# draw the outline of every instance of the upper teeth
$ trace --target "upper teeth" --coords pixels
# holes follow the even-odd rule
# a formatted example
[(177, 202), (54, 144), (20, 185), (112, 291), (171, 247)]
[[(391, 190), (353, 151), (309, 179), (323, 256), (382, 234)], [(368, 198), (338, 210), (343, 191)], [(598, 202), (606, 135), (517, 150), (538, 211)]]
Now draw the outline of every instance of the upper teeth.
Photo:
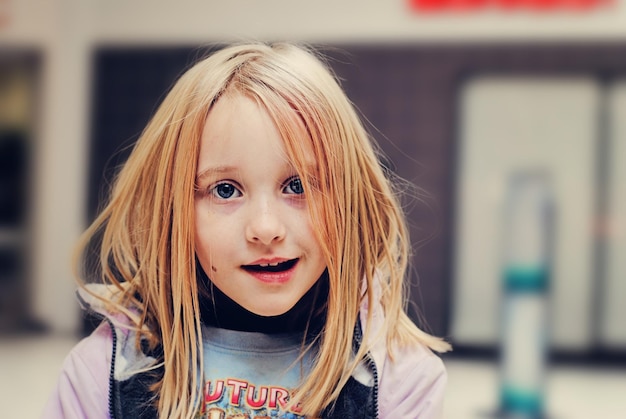
[(277, 262), (273, 263), (261, 263), (260, 266), (263, 267), (273, 266), (272, 267), (278, 266), (279, 263)]

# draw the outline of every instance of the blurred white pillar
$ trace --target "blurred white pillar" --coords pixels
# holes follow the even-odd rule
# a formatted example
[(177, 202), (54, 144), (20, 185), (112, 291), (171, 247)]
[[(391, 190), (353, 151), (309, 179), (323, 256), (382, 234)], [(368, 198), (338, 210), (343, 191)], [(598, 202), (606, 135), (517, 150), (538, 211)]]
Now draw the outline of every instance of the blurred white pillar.
[(596, 176), (596, 156), (600, 88), (592, 78), (483, 77), (469, 82), (462, 92), (458, 169), (457, 209), (454, 278), (452, 335), (458, 344), (491, 345), (499, 342), (500, 296), (502, 272), (503, 208), (506, 185), (510, 174), (521, 169), (543, 168), (551, 175), (556, 209), (555, 250), (551, 288), (551, 319), (552, 343), (560, 349), (583, 350), (591, 345), (594, 335), (594, 236)]
[(626, 81), (621, 81), (614, 84), (608, 93), (609, 113), (609, 152), (607, 156), (608, 172), (607, 216), (605, 228), (606, 237), (605, 274), (605, 280), (603, 284), (602, 301), (599, 308), (601, 313), (601, 324), (599, 336), (602, 344), (608, 348), (617, 349), (626, 348), (626, 325), (624, 321), (626, 317), (626, 168)]
[(91, 16), (89, 3), (78, 0), (55, 0), (49, 18), (54, 27), (45, 41), (43, 92), (43, 102), (41, 108), (41, 126), (35, 162), (35, 191), (34, 208), (35, 228), (33, 306), (33, 314), (56, 332), (72, 333), (78, 329), (80, 316), (74, 293), (76, 286), (72, 275), (71, 258), (72, 250), (84, 226), (84, 218), (87, 158), (89, 103), (89, 57), (90, 41), (89, 24)]

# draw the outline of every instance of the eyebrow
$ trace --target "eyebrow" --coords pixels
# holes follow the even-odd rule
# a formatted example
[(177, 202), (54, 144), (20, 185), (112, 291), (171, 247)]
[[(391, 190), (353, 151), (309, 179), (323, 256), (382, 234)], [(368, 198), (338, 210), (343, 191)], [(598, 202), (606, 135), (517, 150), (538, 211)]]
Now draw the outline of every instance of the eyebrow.
[[(230, 173), (240, 170), (234, 166), (226, 166), (220, 165), (222, 166), (209, 167), (198, 172), (195, 178), (196, 185), (197, 184), (204, 179), (208, 177), (216, 175), (217, 174)], [(318, 169), (318, 165), (315, 163), (310, 163), (305, 166), (307, 166), (307, 170), (312, 171), (316, 173)]]
[(220, 174), (232, 172), (238, 170), (233, 166), (217, 166), (213, 167), (209, 167), (197, 173), (196, 178), (196, 183), (197, 183), (205, 178), (216, 174)]

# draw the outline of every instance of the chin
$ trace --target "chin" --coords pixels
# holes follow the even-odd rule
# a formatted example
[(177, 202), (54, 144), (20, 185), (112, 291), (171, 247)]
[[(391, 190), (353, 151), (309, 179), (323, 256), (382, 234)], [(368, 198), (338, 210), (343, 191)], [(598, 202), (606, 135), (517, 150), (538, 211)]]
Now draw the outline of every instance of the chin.
[(282, 310), (278, 309), (277, 310), (275, 306), (270, 308), (264, 308), (257, 310), (248, 310), (255, 314), (259, 316), (266, 317), (274, 317), (282, 315), (288, 312), (290, 310), (288, 309)]
[(269, 304), (261, 306), (255, 306), (247, 308), (246, 309), (251, 312), (259, 316), (268, 317), (274, 317), (282, 315), (288, 312), (294, 305), (288, 305), (290, 306), (275, 304)]

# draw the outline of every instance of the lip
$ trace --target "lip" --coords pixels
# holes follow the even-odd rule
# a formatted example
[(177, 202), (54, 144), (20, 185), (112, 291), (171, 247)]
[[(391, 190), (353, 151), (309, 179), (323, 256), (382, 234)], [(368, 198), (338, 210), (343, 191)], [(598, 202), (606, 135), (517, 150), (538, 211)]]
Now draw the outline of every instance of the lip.
[[(250, 264), (242, 266), (242, 270), (260, 282), (267, 284), (275, 284), (277, 285), (286, 283), (290, 281), (294, 273), (299, 262), (299, 259), (292, 259), (278, 258), (266, 259), (267, 258), (257, 260)], [(291, 260), (295, 260), (292, 266), (285, 270), (275, 272), (269, 271), (262, 271), (246, 269), (246, 266), (285, 262)]]

